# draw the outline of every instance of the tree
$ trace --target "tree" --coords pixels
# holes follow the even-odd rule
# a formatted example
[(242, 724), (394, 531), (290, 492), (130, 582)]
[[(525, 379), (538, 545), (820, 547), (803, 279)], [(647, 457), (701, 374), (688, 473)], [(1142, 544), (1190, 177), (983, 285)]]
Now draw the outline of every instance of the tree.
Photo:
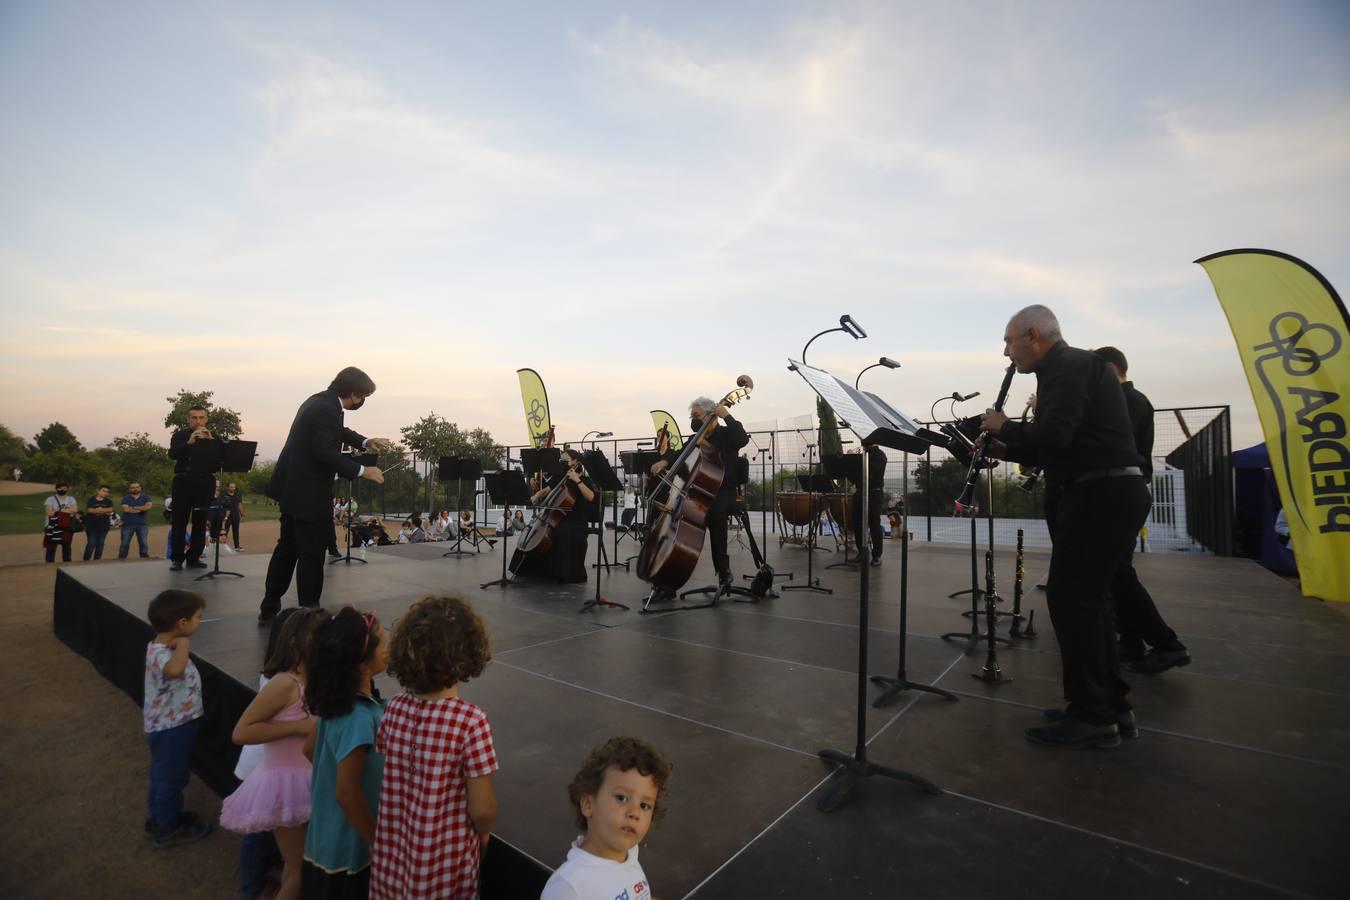
[[(437, 489), (438, 480), (433, 466), (441, 457), (452, 456), (478, 460), (484, 469), (500, 468), (503, 449), (497, 446), (490, 433), (479, 427), (467, 432), (432, 412), (415, 423), (400, 429), (405, 445), (424, 465), (425, 508), (430, 509), (433, 496)], [(456, 482), (451, 493), (455, 503), (459, 503), (458, 492), (459, 486)], [(466, 486), (466, 495), (473, 487)]]
[(821, 398), (817, 396), (817, 412), (819, 420), (819, 435), (818, 439), (820, 459), (829, 456), (842, 454), (842, 442), (836, 417), (831, 407)]
[(7, 477), (12, 467), (16, 465), (22, 466), (27, 455), (23, 439), (0, 423), (0, 471)]
[(40, 431), (34, 438), (35, 445), (29, 448), (30, 454), (36, 452), (49, 453), (57, 450), (64, 449), (75, 452), (82, 451), (83, 447), (70, 430), (63, 424), (59, 422), (53, 422)]
[(176, 430), (188, 427), (188, 413), (192, 407), (199, 406), (205, 409), (208, 415), (208, 428), (214, 436), (228, 440), (237, 439), (242, 433), (241, 416), (237, 411), (225, 407), (213, 405), (211, 401), (214, 391), (191, 392), (185, 389), (180, 389), (176, 396), (165, 398), (171, 408), (164, 421), (164, 428)]
[(96, 456), (107, 461), (107, 465), (116, 473), (118, 482), (140, 481), (147, 493), (162, 495), (168, 493), (172, 484), (172, 463), (167, 454), (167, 448), (153, 441), (147, 433), (139, 432), (114, 438), (107, 448), (101, 448), (94, 452)]

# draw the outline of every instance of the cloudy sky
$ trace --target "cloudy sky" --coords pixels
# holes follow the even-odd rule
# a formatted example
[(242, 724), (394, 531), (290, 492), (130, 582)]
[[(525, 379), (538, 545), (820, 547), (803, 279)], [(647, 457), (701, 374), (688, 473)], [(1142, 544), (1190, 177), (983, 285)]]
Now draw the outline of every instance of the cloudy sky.
[[(809, 360), (848, 378), (883, 354), (904, 368), (869, 372), (867, 384), (916, 416), (951, 390), (997, 391), (1003, 323), (1017, 307), (1041, 301), (1057, 310), (1071, 344), (1121, 346), (1154, 405), (1232, 404), (1238, 446), (1260, 439), (1252, 404), (1224, 318), (1196, 256), (1239, 246), (1292, 252), (1350, 292), (1350, 6), (1344, 3), (776, 3), (740, 3), (0, 3), (0, 421), (24, 436), (60, 419), (90, 447), (135, 430), (163, 439), (164, 398), (185, 386), (242, 411), (246, 433), (275, 455), (298, 403), (349, 363), (364, 367), (380, 390), (349, 425), (382, 436), (430, 411), (515, 444), (526, 439), (515, 368), (531, 365), (545, 377), (561, 438), (596, 429), (646, 435), (651, 407), (682, 408), (694, 394), (722, 395), (744, 371), (759, 383), (741, 418), (757, 423), (808, 412), (813, 395), (784, 365), (811, 335), (850, 313), (870, 334), (865, 342), (830, 334), (814, 344)], [(1017, 379), (1010, 404), (1020, 405), (1035, 379)]]

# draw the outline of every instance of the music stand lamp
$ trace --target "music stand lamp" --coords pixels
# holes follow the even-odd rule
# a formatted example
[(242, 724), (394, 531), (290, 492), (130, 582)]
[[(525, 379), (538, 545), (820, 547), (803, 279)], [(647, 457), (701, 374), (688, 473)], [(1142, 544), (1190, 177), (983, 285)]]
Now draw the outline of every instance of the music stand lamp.
[[(251, 470), (256, 453), (257, 443), (252, 441), (222, 441), (213, 439), (209, 441), (199, 441), (189, 446), (189, 468), (195, 471), (198, 464), (198, 454), (202, 455), (200, 465), (213, 467), (210, 471), (216, 472), (217, 480), (222, 481), (225, 473), (244, 473)], [(197, 581), (223, 576), (245, 577), (242, 573), (220, 570), (220, 536), (215, 541), (213, 570), (196, 577)]]
[[(356, 483), (360, 477), (347, 479), (349, 488), (347, 516), (345, 526), (345, 552), (344, 556), (329, 560), (328, 564), (359, 562), (363, 564), (367, 563), (367, 559), (351, 556), (352, 517), (351, 504), (355, 499)], [(378, 462), (378, 455), (373, 453), (352, 453), (352, 458), (360, 466), (375, 466)]]
[[(510, 470), (485, 473), (483, 477), (489, 497), (494, 505), (501, 504), (504, 509), (511, 504), (520, 508), (529, 504), (531, 495), (523, 473), (518, 471)], [(511, 584), (512, 580), (507, 571), (508, 554), (507, 550), (508, 536), (505, 529), (499, 537), (503, 545), (501, 578), (481, 584), (481, 588), (496, 586), (506, 587)]]
[(629, 606), (619, 602), (609, 601), (602, 596), (600, 586), (600, 568), (608, 569), (622, 565), (627, 571), (629, 563), (600, 563), (604, 553), (603, 538), (604, 495), (606, 491), (622, 491), (623, 487), (603, 451), (593, 448), (582, 453), (583, 463), (587, 472), (598, 487), (600, 492), (598, 505), (600, 529), (598, 536), (597, 562), (593, 567), (597, 569), (596, 578), (595, 597), (583, 604), (577, 613), (583, 613), (598, 607), (612, 608), (630, 610)]
[[(856, 741), (853, 753), (830, 748), (817, 753), (821, 759), (837, 764), (835, 783), (823, 793), (817, 802), (817, 808), (824, 812), (833, 811), (859, 780), (875, 776), (910, 782), (931, 794), (940, 794), (943, 790), (932, 782), (914, 773), (874, 763), (867, 758), (867, 738), (866, 734), (869, 595), (870, 566), (863, 566), (860, 571), (859, 606), (859, 649), (856, 710)], [(849, 410), (836, 408), (836, 402), (853, 399), (847, 396), (839, 398), (834, 385), (826, 383), (824, 379), (837, 380), (818, 370), (810, 374), (797, 370), (812, 388), (834, 411), (839, 418), (850, 423), (850, 428), (862, 443), (865, 455), (870, 437), (857, 429), (867, 427)], [(862, 466), (861, 477), (863, 516), (867, 516), (868, 487), (867, 482), (868, 466)], [(869, 531), (864, 528), (858, 537), (860, 556), (868, 556)], [(847, 389), (847, 385), (839, 382), (838, 387)]]

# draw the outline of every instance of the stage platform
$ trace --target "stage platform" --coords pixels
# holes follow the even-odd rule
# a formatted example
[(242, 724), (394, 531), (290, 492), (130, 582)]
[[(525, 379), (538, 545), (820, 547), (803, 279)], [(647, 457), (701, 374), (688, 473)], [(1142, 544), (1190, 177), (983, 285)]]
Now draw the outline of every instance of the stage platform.
[[(1343, 897), (1350, 869), (1344, 849), (1350, 818), (1350, 619), (1345, 609), (1301, 598), (1293, 586), (1249, 561), (1176, 554), (1136, 556), (1140, 575), (1193, 653), (1193, 665), (1155, 677), (1130, 676), (1143, 737), (1108, 751), (1059, 751), (1029, 744), (1021, 730), (1041, 721), (1040, 708), (1060, 705), (1058, 654), (1036, 581), (1044, 580), (1047, 554), (1028, 552), (1026, 609), (1035, 611), (1039, 638), (998, 654), (1009, 683), (989, 685), (971, 678), (985, 659), (937, 636), (968, 629), (969, 599), (946, 596), (969, 585), (969, 556), (959, 548), (916, 543), (910, 555), (909, 678), (958, 692), (959, 702), (909, 691), (889, 708), (867, 710), (870, 759), (922, 775), (946, 790), (933, 797), (902, 783), (876, 779), (862, 783), (836, 812), (823, 814), (814, 806), (833, 770), (815, 755), (823, 748), (854, 749), (859, 574), (823, 566), (841, 557), (817, 552), (816, 571), (834, 595), (795, 590), (754, 605), (723, 601), (712, 609), (638, 615), (645, 586), (621, 568), (600, 576), (603, 596), (634, 607), (576, 612), (595, 588), (521, 581), (506, 589), (477, 587), (500, 574), (500, 552), (444, 560), (445, 544), (370, 550), (369, 563), (328, 566), (324, 605), (356, 603), (390, 625), (418, 595), (457, 591), (470, 599), (491, 629), (494, 656), (486, 674), (462, 688), (491, 718), (501, 769), (494, 779), (500, 807), (493, 853), (485, 867), (484, 897), (528, 897), (562, 858), (575, 833), (565, 787), (587, 750), (614, 734), (649, 739), (675, 762), (667, 818), (652, 830), (641, 857), (657, 897), (1028, 897)], [(236, 749), (227, 743), (234, 718), (253, 693), (265, 636), (255, 623), (268, 554), (248, 553), (222, 562), (247, 577), (198, 582), (158, 561), (78, 566), (58, 572), (54, 613), (57, 634), (139, 702), (147, 602), (165, 586), (197, 587), (209, 602), (192, 650), (206, 681), (208, 717), (195, 768), (216, 790), (229, 790)], [(884, 565), (873, 569), (869, 672), (895, 674), (900, 545), (888, 540)], [(769, 542), (772, 563), (805, 579), (805, 550)], [(999, 549), (999, 591), (1012, 603), (1014, 555)], [(751, 573), (749, 553), (732, 543), (738, 572)], [(712, 580), (706, 558), (694, 583)], [(398, 689), (386, 677), (379, 685), (387, 697)]]

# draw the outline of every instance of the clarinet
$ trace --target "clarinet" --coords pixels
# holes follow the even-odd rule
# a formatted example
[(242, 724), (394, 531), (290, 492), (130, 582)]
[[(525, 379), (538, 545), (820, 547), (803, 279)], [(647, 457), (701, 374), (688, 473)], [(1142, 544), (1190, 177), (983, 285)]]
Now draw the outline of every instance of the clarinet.
[[(955, 500), (956, 511), (962, 512), (971, 508), (981, 469), (985, 467), (984, 444), (992, 439), (992, 433), (987, 430), (981, 432), (976, 448), (973, 452), (966, 485), (960, 497)], [(1002, 412), (1016, 369), (1015, 363), (1009, 363), (993, 408), (997, 412)]]

